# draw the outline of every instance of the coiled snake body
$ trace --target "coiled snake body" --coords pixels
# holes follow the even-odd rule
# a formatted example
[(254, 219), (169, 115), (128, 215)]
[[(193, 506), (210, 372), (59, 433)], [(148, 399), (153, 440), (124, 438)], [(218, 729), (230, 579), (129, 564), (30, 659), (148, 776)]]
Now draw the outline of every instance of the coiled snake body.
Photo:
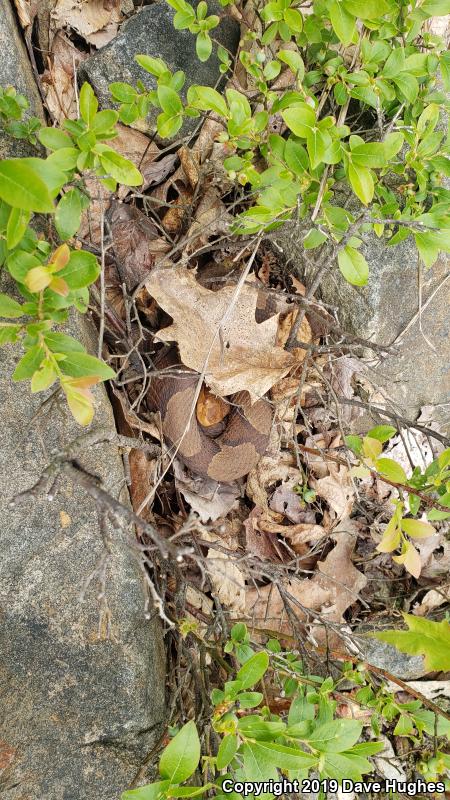
[(192, 409), (200, 375), (183, 367), (182, 373), (178, 374), (174, 371), (164, 374), (165, 369), (181, 364), (176, 347), (171, 347), (168, 353), (156, 360), (158, 373), (153, 376), (147, 399), (150, 409), (161, 413), (162, 429), (165, 439), (177, 452), (177, 456), (193, 472), (227, 484), (248, 474), (267, 448), (272, 421), (272, 411), (269, 402), (261, 398), (251, 406), (249, 392), (241, 391), (228, 398), (230, 408), (220, 432), (217, 436), (217, 425), (210, 429), (201, 425)]

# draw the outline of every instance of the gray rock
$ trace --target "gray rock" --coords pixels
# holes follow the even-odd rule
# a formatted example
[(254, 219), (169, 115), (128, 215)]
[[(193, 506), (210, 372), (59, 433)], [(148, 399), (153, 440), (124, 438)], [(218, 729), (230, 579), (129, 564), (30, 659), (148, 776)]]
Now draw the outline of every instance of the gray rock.
[[(107, 45), (80, 65), (79, 74), (81, 80), (86, 80), (93, 86), (101, 105), (112, 107), (109, 84), (115, 81), (124, 81), (134, 85), (140, 79), (148, 89), (155, 89), (156, 79), (141, 68), (135, 61), (135, 55), (142, 54), (162, 58), (173, 72), (183, 70), (186, 74), (186, 83), (180, 95), (185, 99), (188, 87), (194, 83), (215, 87), (220, 79), (219, 64), (214, 45), (212, 54), (207, 62), (202, 63), (198, 60), (195, 49), (195, 36), (187, 30), (178, 31), (173, 28), (174, 11), (164, 2), (157, 2), (144, 8), (122, 26), (118, 35)], [(232, 53), (236, 52), (239, 40), (239, 25), (229, 17), (225, 16), (213, 33), (214, 37)], [(184, 124), (180, 132), (185, 134), (194, 129), (198, 123), (198, 119), (189, 118)], [(223, 9), (213, 2), (208, 2), (209, 13), (223, 14)], [(154, 109), (150, 112), (149, 121), (150, 126), (154, 125), (160, 110)]]
[[(361, 658), (370, 664), (386, 671), (395, 676), (405, 680), (414, 680), (422, 677), (428, 673), (424, 666), (424, 659), (420, 656), (411, 656), (398, 650), (393, 646), (387, 643), (365, 635), (358, 635), (358, 632), (363, 633), (367, 633), (369, 629), (367, 626), (361, 626), (351, 637), (360, 649)], [(393, 628), (398, 626), (398, 621), (393, 621), (392, 625), (388, 628)], [(380, 628), (373, 628), (374, 632)]]
[[(0, 410), (2, 421), (2, 444), (0, 456), (0, 512), (2, 523), (2, 556), (0, 564), (0, 794), (8, 800), (117, 800), (134, 776), (155, 741), (164, 717), (165, 657), (159, 618), (144, 619), (146, 595), (140, 568), (132, 548), (134, 532), (110, 527), (111, 553), (106, 569), (106, 598), (110, 616), (111, 637), (106, 638), (107, 619), (98, 596), (101, 584), (97, 576), (89, 583), (105, 552), (94, 502), (68, 481), (60, 480), (53, 502), (42, 499), (11, 510), (8, 500), (34, 484), (53, 453), (81, 434), (63, 403), (50, 405), (37, 415), (45, 394), (31, 395), (28, 384), (12, 383), (11, 376), (20, 353), (20, 346), (0, 347)], [(0, 43), (8, 57), (0, 61), (0, 85), (13, 84), (32, 101), (32, 113), (43, 114), (28, 60), (8, 1), (0, 0)], [(105, 489), (125, 503), (129, 502), (120, 454), (113, 444), (92, 447), (80, 460), (87, 469), (103, 478)], [(94, 424), (114, 429), (114, 418), (104, 387), (95, 387), (97, 406)], [(96, 337), (88, 322), (78, 314), (66, 329), (94, 353)], [(23, 155), (22, 143), (0, 136), (0, 157)], [(2, 280), (1, 291), (11, 290)]]
[[(0, 85), (4, 87), (13, 86), (20, 93), (26, 96), (30, 104), (28, 115), (35, 115), (43, 118), (43, 112), (39, 93), (28, 58), (28, 54), (20, 32), (17, 27), (12, 4), (9, 0), (0, 0), (0, 51), (3, 55), (0, 64)], [(13, 157), (23, 157), (32, 154), (36, 154), (33, 147), (22, 140), (16, 140), (3, 134), (0, 127), (0, 158)]]
[[(353, 287), (344, 280), (336, 265), (332, 265), (322, 280), (318, 294), (323, 300), (336, 308), (343, 329), (384, 345), (396, 342), (397, 354), (386, 357), (379, 363), (371, 358), (370, 380), (380, 387), (384, 394), (393, 401), (397, 410), (412, 418), (417, 416), (422, 405), (437, 405), (437, 414), (444, 428), (450, 429), (450, 282), (444, 280), (449, 272), (450, 260), (442, 255), (434, 266), (423, 274), (422, 303), (422, 333), (418, 314), (419, 302), (419, 279), (417, 251), (412, 238), (392, 247), (372, 234), (362, 250), (369, 264), (370, 274), (368, 285), (362, 288)], [(308, 282), (313, 271), (304, 262), (301, 232), (292, 222), (274, 233), (274, 239)], [(404, 330), (414, 317), (414, 322), (402, 336)], [(427, 300), (436, 292), (427, 306)]]
[[(10, 510), (7, 499), (33, 485), (52, 453), (81, 433), (63, 405), (49, 406), (44, 414), (34, 418), (44, 396), (31, 394), (27, 385), (12, 383), (10, 377), (18, 356), (15, 346), (1, 349), (0, 408), (3, 430), (0, 476), (0, 511), (2, 522), (2, 559), (0, 569), (0, 794), (9, 800), (98, 800), (116, 800), (132, 779), (154, 742), (164, 716), (165, 660), (159, 619), (144, 619), (145, 592), (139, 567), (131, 547), (133, 532), (111, 527), (112, 553), (107, 567), (106, 598), (110, 612), (111, 638), (106, 638), (107, 616), (100, 614), (99, 580), (94, 577), (81, 600), (82, 589), (99, 564), (104, 551), (96, 510), (91, 499), (68, 481), (61, 480), (53, 503), (43, 499)], [(128, 503), (122, 463), (116, 446), (107, 444), (94, 447), (79, 459), (89, 471), (102, 477), (106, 491)], [(98, 387), (95, 424), (114, 428), (114, 420), (104, 387)], [(70, 331), (86, 344), (87, 323), (79, 320)]]

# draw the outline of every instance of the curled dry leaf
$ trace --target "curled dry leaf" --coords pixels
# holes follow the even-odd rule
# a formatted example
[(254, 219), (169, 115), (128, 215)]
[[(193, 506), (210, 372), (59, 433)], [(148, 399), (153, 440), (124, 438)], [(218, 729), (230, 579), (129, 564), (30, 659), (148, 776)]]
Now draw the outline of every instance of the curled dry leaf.
[(76, 78), (75, 73), (80, 63), (86, 58), (87, 54), (81, 53), (63, 33), (57, 33), (53, 38), (47, 62), (47, 68), (41, 78), (47, 109), (56, 122), (61, 123), (65, 118), (77, 118), (76, 85)]
[(271, 386), (289, 372), (295, 361), (293, 355), (276, 346), (277, 316), (273, 317), (259, 324), (255, 322), (257, 291), (256, 287), (244, 285), (237, 297), (235, 287), (226, 287), (216, 293), (204, 288), (197, 281), (193, 272), (183, 268), (176, 268), (169, 273), (165, 270), (154, 270), (146, 284), (148, 291), (174, 320), (172, 325), (158, 332), (157, 337), (163, 341), (177, 341), (182, 363), (200, 373), (205, 372), (206, 382), (215, 393), (224, 396), (243, 390), (248, 391), (253, 402), (264, 396)]
[(244, 522), (246, 546), (246, 551), (256, 556), (263, 562), (273, 562), (278, 563), (283, 560), (280, 547), (275, 534), (265, 530), (260, 527), (259, 523), (264, 513), (261, 509), (255, 507)]
[(295, 487), (302, 483), (302, 477), (297, 469), (296, 474), (287, 480), (284, 480), (275, 490), (270, 499), (269, 508), (281, 514), (291, 522), (296, 523), (310, 523), (315, 521), (315, 516), (314, 512), (305, 508), (305, 504), (295, 490)]
[(36, 10), (35, 3), (31, 3), (30, 0), (14, 0), (14, 5), (16, 9), (17, 15), (21, 26), (25, 29), (31, 25), (34, 18), (36, 14)]
[(318, 495), (327, 502), (329, 506), (335, 514), (338, 520), (348, 517), (352, 509), (354, 501), (354, 488), (350, 476), (348, 468), (344, 466), (338, 466), (335, 464), (330, 464), (330, 475), (310, 482)]
[[(156, 464), (156, 459), (149, 459), (144, 451), (136, 449), (131, 449), (129, 455), (129, 462), (131, 483), (130, 487), (130, 493), (133, 509), (136, 513), (147, 496), (153, 486)], [(150, 520), (151, 512), (147, 505), (139, 515), (145, 520)]]
[(220, 483), (210, 478), (191, 474), (179, 460), (175, 459), (173, 466), (175, 477), (175, 485), (189, 504), (193, 512), (197, 513), (202, 523), (216, 520), (227, 515), (235, 506), (240, 494), (239, 483), (235, 482), (227, 484)]
[(261, 457), (257, 464), (247, 477), (247, 484), (246, 493), (256, 506), (264, 509), (268, 508), (270, 488), (275, 486), (278, 481), (284, 481), (293, 478), (300, 481), (300, 474), (298, 469), (294, 465), (294, 457), (289, 453), (282, 453), (276, 456), (268, 455)]
[(427, 592), (422, 599), (421, 603), (414, 606), (413, 611), (414, 614), (420, 616), (428, 616), (429, 612), (450, 601), (450, 582), (436, 589), (433, 589)]
[(242, 571), (234, 564), (229, 555), (220, 552), (211, 548), (208, 553), (206, 560), (206, 565), (213, 589), (218, 598), (219, 602), (225, 606), (232, 612), (236, 614), (241, 614), (245, 611), (246, 593), (245, 580)]

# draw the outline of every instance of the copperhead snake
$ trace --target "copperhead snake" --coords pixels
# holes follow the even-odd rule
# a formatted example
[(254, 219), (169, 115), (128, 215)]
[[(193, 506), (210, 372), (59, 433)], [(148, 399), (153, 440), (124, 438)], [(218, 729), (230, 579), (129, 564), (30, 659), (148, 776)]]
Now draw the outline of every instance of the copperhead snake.
[(161, 413), (162, 430), (166, 443), (177, 449), (177, 457), (193, 472), (220, 482), (229, 483), (248, 474), (266, 451), (272, 423), (272, 410), (268, 401), (260, 399), (251, 406), (249, 392), (241, 391), (229, 398), (229, 411), (222, 424), (206, 427), (200, 424), (195, 413), (191, 414), (199, 378), (199, 374), (184, 367), (181, 375), (163, 371), (180, 364), (176, 347), (171, 347), (168, 353), (156, 360), (157, 374), (153, 375), (147, 399), (150, 409)]

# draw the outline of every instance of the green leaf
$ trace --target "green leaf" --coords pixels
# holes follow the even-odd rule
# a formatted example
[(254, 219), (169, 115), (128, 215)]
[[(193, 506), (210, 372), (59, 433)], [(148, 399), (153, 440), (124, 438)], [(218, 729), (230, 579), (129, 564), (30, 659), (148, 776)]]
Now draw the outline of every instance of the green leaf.
[(67, 351), (66, 356), (60, 363), (60, 367), (63, 373), (71, 377), (77, 378), (94, 376), (106, 380), (114, 378), (115, 372), (104, 362), (97, 358), (86, 353), (72, 350), (73, 351)]
[(261, 752), (257, 743), (250, 742), (243, 745), (243, 772), (246, 780), (261, 782), (273, 779), (275, 781), (278, 777), (276, 766), (270, 761), (266, 759), (264, 750)]
[(238, 742), (237, 737), (233, 734), (227, 734), (222, 740), (219, 747), (216, 763), (217, 769), (221, 770), (227, 767), (234, 757), (238, 748)]
[(132, 162), (121, 155), (112, 149), (107, 149), (100, 154), (100, 159), (103, 169), (117, 182), (126, 186), (137, 186), (143, 183), (142, 175)]
[(347, 47), (352, 42), (356, 27), (356, 23), (355, 16), (350, 13), (345, 7), (343, 3), (337, 0), (333, 0), (329, 5), (329, 13), (332, 26), (339, 40)]
[(211, 783), (207, 783), (202, 786), (171, 786), (167, 794), (171, 798), (186, 798), (199, 797), (215, 785)]
[(77, 231), (81, 223), (82, 202), (80, 193), (78, 189), (73, 188), (64, 194), (57, 205), (55, 213), (55, 226), (60, 237), (64, 241), (72, 237)]
[(14, 381), (19, 381), (31, 378), (36, 370), (38, 369), (45, 356), (44, 348), (39, 344), (38, 344), (31, 347), (18, 362), (12, 377)]
[(0, 197), (13, 207), (25, 210), (46, 213), (52, 213), (54, 208), (49, 189), (44, 181), (35, 170), (21, 159), (7, 159), (0, 162)]
[(13, 343), (17, 341), (19, 333), (21, 329), (21, 325), (15, 325), (11, 323), (0, 323), (0, 346), (4, 345), (8, 343)]
[(309, 131), (315, 126), (316, 120), (315, 110), (310, 106), (302, 102), (295, 106), (282, 111), (281, 115), (289, 129), (297, 136), (303, 138), (307, 138)]
[(389, 134), (385, 139), (384, 144), (385, 154), (388, 161), (392, 159), (401, 149), (404, 141), (404, 136), (402, 132), (397, 132)]
[(284, 19), (287, 24), (291, 30), (297, 33), (302, 31), (303, 27), (303, 19), (301, 13), (296, 9), (291, 8), (287, 8), (284, 13)]
[(80, 151), (74, 147), (67, 147), (55, 151), (47, 158), (47, 162), (58, 169), (67, 172), (75, 169), (77, 165), (77, 161), (80, 155)]
[(240, 669), (236, 675), (236, 679), (241, 682), (241, 688), (244, 689), (250, 688), (259, 682), (267, 670), (269, 665), (269, 658), (268, 654), (262, 651), (254, 655), (249, 659), (245, 663)]
[(373, 768), (372, 764), (365, 758), (348, 751), (347, 753), (329, 753), (325, 754), (321, 771), (321, 776), (341, 780), (345, 778), (354, 781), (361, 781), (363, 773), (371, 772)]
[(408, 631), (392, 630), (384, 631), (373, 634), (377, 639), (393, 645), (400, 651), (413, 655), (423, 655), (425, 660), (425, 667), (428, 672), (437, 671), (446, 671), (450, 669), (450, 623), (445, 620), (434, 622), (425, 618), (407, 614), (402, 614), (409, 629)]
[(84, 82), (79, 93), (79, 104), (81, 117), (88, 126), (90, 125), (94, 118), (98, 108), (98, 101), (91, 86), (86, 82)]
[(302, 81), (304, 77), (305, 71), (304, 63), (299, 53), (295, 51), (287, 50), (282, 49), (278, 51), (277, 56), (278, 59), (287, 64), (298, 80)]
[(91, 129), (98, 135), (106, 133), (112, 129), (118, 121), (119, 115), (116, 111), (109, 109), (105, 109), (95, 114), (92, 122)]
[(63, 171), (57, 167), (53, 161), (49, 158), (45, 159), (30, 157), (22, 160), (22, 163), (26, 166), (30, 167), (36, 172), (46, 185), (51, 197), (55, 198), (67, 180), (67, 177)]
[(388, 425), (379, 425), (368, 431), (367, 436), (377, 440), (383, 443), (387, 441), (391, 438), (396, 434), (396, 428), (392, 426)]
[(198, 59), (202, 62), (208, 61), (212, 51), (212, 41), (210, 37), (207, 32), (201, 31), (196, 38), (196, 51)]
[(356, 17), (363, 19), (378, 19), (382, 16), (390, 11), (389, 4), (384, 0), (345, 0), (344, 4), (347, 10)]
[(109, 85), (109, 89), (114, 99), (122, 103), (133, 103), (135, 99), (136, 95), (136, 90), (129, 84), (122, 82), (114, 82)]
[(239, 694), (237, 698), (239, 702), (241, 708), (245, 708), (248, 709), (257, 707), (263, 699), (263, 694), (260, 692), (244, 692)]
[(384, 143), (366, 143), (357, 145), (351, 152), (352, 163), (357, 166), (373, 168), (381, 168), (387, 165), (387, 160)]
[(121, 800), (162, 800), (162, 798), (166, 796), (166, 791), (170, 785), (169, 779), (164, 781), (160, 781), (141, 787), (124, 792), (121, 796)]
[(314, 767), (318, 762), (318, 757), (295, 748), (282, 745), (270, 742), (252, 742), (245, 745), (251, 750), (253, 755), (260, 764), (272, 765), (283, 770), (296, 770)]
[(30, 220), (31, 213), (18, 208), (12, 208), (8, 220), (6, 232), (6, 241), (7, 247), (10, 251), (20, 243), (27, 228)]
[(325, 131), (323, 131), (316, 127), (309, 129), (307, 136), (307, 149), (311, 164), (311, 168), (314, 170), (321, 164), (328, 148), (331, 143), (331, 136)]
[(419, 85), (417, 79), (412, 75), (406, 72), (404, 72), (392, 78), (393, 81), (404, 97), (409, 103), (413, 104), (418, 96), (419, 90)]
[(57, 274), (66, 281), (70, 289), (79, 289), (87, 286), (94, 282), (100, 273), (100, 269), (96, 257), (91, 253), (80, 250), (80, 251), (71, 251), (69, 263), (61, 270)]
[(406, 534), (412, 538), (417, 539), (427, 538), (435, 534), (436, 531), (432, 525), (424, 521), (406, 518), (401, 520), (401, 528)]
[(163, 111), (170, 116), (175, 116), (181, 113), (183, 109), (181, 99), (176, 91), (168, 86), (160, 85), (157, 91), (159, 102)]
[(178, 783), (186, 781), (196, 770), (200, 760), (200, 743), (196, 726), (193, 720), (185, 724), (164, 750), (160, 759), (159, 768), (160, 773), (163, 778), (167, 778), (173, 783)]
[(4, 293), (0, 293), (0, 316), (4, 318), (16, 318), (22, 316), (23, 314), (22, 306), (15, 300)]
[(57, 332), (51, 331), (45, 333), (44, 336), (45, 341), (49, 349), (53, 352), (58, 353), (85, 352), (85, 349), (80, 342), (71, 336)]
[(407, 477), (405, 472), (401, 465), (389, 458), (378, 458), (375, 464), (377, 471), (383, 476), (397, 483), (405, 484), (407, 481)]
[(308, 232), (303, 241), (303, 245), (305, 249), (313, 249), (318, 247), (322, 244), (327, 240), (327, 236), (321, 231), (317, 229), (312, 229), (308, 231)]
[(450, 9), (448, 0), (425, 0), (420, 7), (421, 11), (425, 11), (426, 14), (430, 16), (444, 16), (449, 14)]
[(363, 725), (356, 720), (346, 719), (336, 719), (317, 727), (309, 736), (305, 736), (305, 740), (309, 743), (309, 745), (320, 752), (331, 753), (343, 752), (354, 745), (360, 737)]
[(309, 169), (309, 160), (305, 149), (302, 144), (291, 137), (286, 140), (284, 151), (284, 159), (288, 167), (297, 175), (302, 175)]
[(269, 721), (265, 720), (260, 716), (256, 714), (243, 717), (238, 721), (238, 730), (246, 737), (259, 740), (271, 741), (278, 736), (282, 735), (285, 731), (286, 727), (282, 721)]
[(14, 252), (7, 260), (7, 267), (11, 276), (20, 283), (24, 283), (25, 278), (30, 270), (40, 265), (40, 262), (36, 256), (22, 250)]
[(363, 286), (367, 284), (369, 273), (369, 268), (365, 257), (354, 248), (348, 245), (344, 249), (339, 251), (338, 258), (339, 269), (344, 277), (350, 284), (358, 286)]
[(203, 86), (193, 85), (188, 88), (187, 97), (188, 102), (193, 108), (205, 111), (209, 111), (210, 110), (224, 117), (228, 117), (228, 110), (226, 102), (223, 96), (213, 88)]
[(38, 133), (38, 140), (48, 149), (54, 151), (64, 148), (70, 148), (74, 145), (69, 135), (56, 128), (50, 127), (43, 127)]
[(405, 55), (403, 47), (398, 47), (393, 49), (388, 58), (383, 68), (382, 73), (385, 78), (395, 78), (405, 67)]
[(136, 55), (135, 58), (136, 62), (145, 70), (156, 77), (161, 77), (165, 74), (169, 72), (169, 70), (166, 64), (162, 59), (158, 58), (154, 58), (150, 56), (146, 55)]
[(371, 172), (368, 168), (360, 166), (355, 167), (351, 162), (348, 167), (348, 176), (353, 190), (356, 195), (364, 205), (368, 205), (372, 200), (374, 193), (374, 184)]

